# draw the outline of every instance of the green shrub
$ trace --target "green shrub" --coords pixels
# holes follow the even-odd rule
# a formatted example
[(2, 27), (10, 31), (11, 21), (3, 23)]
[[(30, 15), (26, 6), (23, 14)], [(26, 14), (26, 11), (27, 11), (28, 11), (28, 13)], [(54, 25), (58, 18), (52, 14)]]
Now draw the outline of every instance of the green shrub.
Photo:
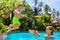
[(3, 32), (7, 31), (8, 26), (7, 26), (2, 23), (0, 23), (0, 33)]

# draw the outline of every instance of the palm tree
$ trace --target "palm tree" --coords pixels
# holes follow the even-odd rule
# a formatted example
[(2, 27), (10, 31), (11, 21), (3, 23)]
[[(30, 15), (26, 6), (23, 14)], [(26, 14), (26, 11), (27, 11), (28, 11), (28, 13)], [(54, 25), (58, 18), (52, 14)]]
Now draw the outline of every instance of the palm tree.
[(43, 3), (44, 2), (40, 2), (38, 5), (39, 9), (38, 11), (42, 13), (42, 7), (44, 6)]
[(51, 8), (46, 4), (44, 8), (45, 13), (47, 14), (48, 12)]
[(26, 0), (25, 0), (21, 3), (24, 5), (25, 9), (22, 13), (22, 14), (26, 14), (27, 16), (31, 16), (32, 15), (31, 11), (32, 13), (32, 9), (30, 5), (28, 4), (27, 4)]
[(53, 14), (55, 18), (57, 15), (56, 9), (54, 7), (53, 10), (51, 14), (52, 16)]
[(57, 18), (59, 18), (59, 14), (60, 15), (58, 10), (57, 13)]

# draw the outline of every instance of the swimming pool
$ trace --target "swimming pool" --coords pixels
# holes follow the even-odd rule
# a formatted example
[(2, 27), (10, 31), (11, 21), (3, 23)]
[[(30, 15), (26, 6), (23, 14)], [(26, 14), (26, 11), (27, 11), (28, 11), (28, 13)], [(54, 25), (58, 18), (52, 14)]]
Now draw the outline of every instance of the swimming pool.
[[(39, 37), (28, 32), (13, 32), (9, 34), (8, 34), (7, 38), (4, 40), (45, 40), (44, 34), (45, 36), (46, 32), (40, 32), (38, 33), (42, 35), (42, 37)], [(60, 40), (60, 32), (55, 32), (53, 33), (55, 38), (53, 39), (56, 40)]]

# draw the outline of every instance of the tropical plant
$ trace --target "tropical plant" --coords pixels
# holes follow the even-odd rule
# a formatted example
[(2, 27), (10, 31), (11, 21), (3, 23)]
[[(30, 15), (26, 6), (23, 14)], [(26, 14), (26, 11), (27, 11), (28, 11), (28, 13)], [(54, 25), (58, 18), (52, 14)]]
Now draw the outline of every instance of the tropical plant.
[(44, 8), (46, 15), (48, 12), (51, 8), (46, 4)]

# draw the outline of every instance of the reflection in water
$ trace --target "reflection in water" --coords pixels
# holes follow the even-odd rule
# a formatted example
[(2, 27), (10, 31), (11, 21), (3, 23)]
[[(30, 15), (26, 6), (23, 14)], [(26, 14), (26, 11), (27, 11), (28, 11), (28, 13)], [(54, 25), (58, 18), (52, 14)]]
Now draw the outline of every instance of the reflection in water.
[(54, 37), (45, 37), (45, 40), (54, 40)]

